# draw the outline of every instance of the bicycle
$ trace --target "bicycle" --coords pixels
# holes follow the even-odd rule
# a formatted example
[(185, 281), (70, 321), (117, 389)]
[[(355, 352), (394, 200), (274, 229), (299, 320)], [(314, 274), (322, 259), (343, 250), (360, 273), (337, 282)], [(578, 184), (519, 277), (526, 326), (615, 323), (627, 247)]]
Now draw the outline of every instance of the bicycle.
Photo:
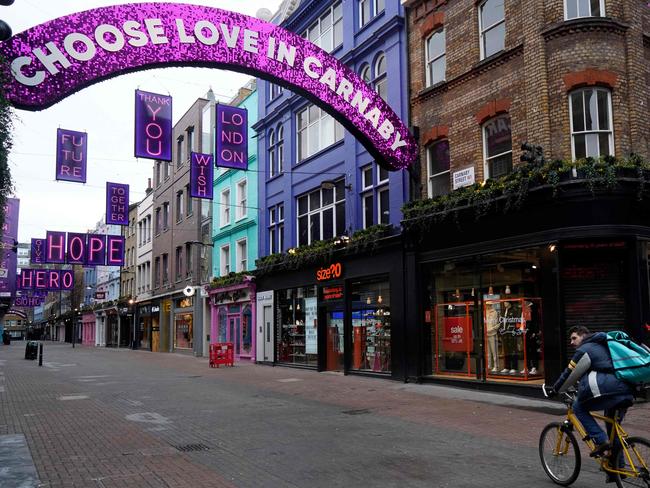
[[(563, 422), (553, 422), (544, 427), (540, 435), (539, 454), (543, 469), (553, 482), (566, 487), (577, 480), (581, 468), (581, 459), (579, 445), (574, 432), (585, 442), (591, 452), (595, 451), (596, 445), (588, 436), (583, 426), (573, 412), (573, 403), (575, 399), (575, 390), (562, 394), (562, 400), (567, 407), (567, 416)], [(603, 454), (594, 458), (600, 465), (601, 470), (609, 474), (618, 487), (631, 486), (650, 488), (650, 441), (641, 437), (630, 437), (620, 425), (620, 407), (612, 418), (593, 412), (593, 417), (611, 426), (609, 440), (612, 450), (610, 455)], [(542, 385), (544, 395), (548, 398), (546, 386)]]

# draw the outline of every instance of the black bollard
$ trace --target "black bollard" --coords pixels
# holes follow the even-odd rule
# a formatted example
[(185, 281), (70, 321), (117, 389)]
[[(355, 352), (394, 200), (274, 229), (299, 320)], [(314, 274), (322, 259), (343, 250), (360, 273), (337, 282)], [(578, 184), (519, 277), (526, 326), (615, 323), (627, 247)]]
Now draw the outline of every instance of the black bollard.
[(40, 343), (39, 346), (39, 366), (42, 366), (43, 362), (43, 343)]

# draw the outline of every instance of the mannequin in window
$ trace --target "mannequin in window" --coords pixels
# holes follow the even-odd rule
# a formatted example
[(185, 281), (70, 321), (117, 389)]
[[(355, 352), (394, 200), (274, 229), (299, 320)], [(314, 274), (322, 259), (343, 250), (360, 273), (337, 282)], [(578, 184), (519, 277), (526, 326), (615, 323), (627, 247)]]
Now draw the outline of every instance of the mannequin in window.
[(497, 334), (499, 327), (499, 314), (496, 308), (496, 303), (491, 303), (487, 305), (486, 320), (486, 327), (488, 351), (488, 364), (487, 366), (490, 371), (494, 373), (498, 372), (498, 365), (499, 361), (498, 356), (498, 341)]
[(527, 372), (531, 375), (535, 375), (538, 373), (537, 369), (539, 358), (539, 353), (541, 349), (541, 333), (539, 330), (539, 325), (536, 319), (536, 314), (534, 309), (535, 303), (527, 300), (523, 305), (522, 312), (522, 318), (525, 325), (526, 355), (526, 360), (528, 364), (524, 366), (524, 369), (519, 373), (524, 374)]
[(501, 374), (517, 374), (518, 370), (518, 362), (517, 341), (516, 337), (517, 333), (516, 322), (518, 319), (515, 318), (513, 309), (511, 303), (507, 301), (503, 303), (503, 310), (499, 319), (500, 323), (499, 334), (501, 334), (504, 351), (504, 356), (505, 362), (504, 369), (501, 370)]

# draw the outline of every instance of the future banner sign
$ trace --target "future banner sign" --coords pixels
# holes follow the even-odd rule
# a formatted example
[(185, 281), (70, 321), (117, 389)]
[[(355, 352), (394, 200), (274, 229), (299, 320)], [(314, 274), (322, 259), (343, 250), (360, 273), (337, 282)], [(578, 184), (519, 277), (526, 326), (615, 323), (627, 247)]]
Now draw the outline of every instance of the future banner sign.
[(87, 165), (87, 134), (80, 132), (63, 129), (57, 129), (56, 177), (57, 180), (86, 183)]
[(41, 110), (79, 90), (110, 77), (142, 69), (170, 66), (199, 66), (226, 69), (247, 73), (286, 87), (303, 96), (329, 113), (358, 139), (380, 165), (391, 170), (406, 168), (416, 160), (417, 144), (405, 125), (382, 98), (352, 70), (339, 60), (305, 39), (276, 25), (248, 16), (210, 7), (168, 3), (140, 3), (105, 7), (65, 16), (27, 30), (0, 44), (0, 57), (7, 60), (10, 70), (5, 65), (5, 96), (15, 107), (28, 110)]

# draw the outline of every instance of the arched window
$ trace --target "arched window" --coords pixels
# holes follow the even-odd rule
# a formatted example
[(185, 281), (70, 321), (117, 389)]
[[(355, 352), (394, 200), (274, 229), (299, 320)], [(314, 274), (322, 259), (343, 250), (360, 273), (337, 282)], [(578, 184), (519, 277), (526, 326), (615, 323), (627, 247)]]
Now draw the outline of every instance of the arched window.
[(509, 173), (512, 169), (512, 152), (511, 123), (509, 114), (505, 114), (493, 118), (487, 121), (483, 126), (484, 163), (485, 179), (499, 177)]
[(277, 156), (276, 152), (275, 141), (275, 132), (272, 128), (269, 132), (268, 141), (268, 153), (269, 173), (269, 177), (272, 177), (276, 175)]
[(284, 130), (282, 125), (279, 125), (277, 131), (277, 160), (278, 174), (283, 172), (284, 148)]
[(430, 35), (426, 41), (426, 77), (427, 87), (443, 81), (446, 79), (446, 50), (445, 29), (443, 28)]
[(368, 64), (364, 64), (361, 69), (360, 72), (360, 76), (363, 80), (365, 82), (369, 84), (371, 81), (371, 72), (370, 67)]
[(607, 88), (588, 88), (574, 91), (569, 95), (569, 106), (571, 123), (572, 159), (579, 159), (587, 157), (592, 157), (596, 158), (605, 155), (614, 154), (614, 146), (612, 126), (611, 93)]
[(373, 83), (375, 91), (385, 100), (387, 100), (387, 68), (386, 57), (384, 53), (381, 53), (377, 58), (375, 62), (374, 77)]

